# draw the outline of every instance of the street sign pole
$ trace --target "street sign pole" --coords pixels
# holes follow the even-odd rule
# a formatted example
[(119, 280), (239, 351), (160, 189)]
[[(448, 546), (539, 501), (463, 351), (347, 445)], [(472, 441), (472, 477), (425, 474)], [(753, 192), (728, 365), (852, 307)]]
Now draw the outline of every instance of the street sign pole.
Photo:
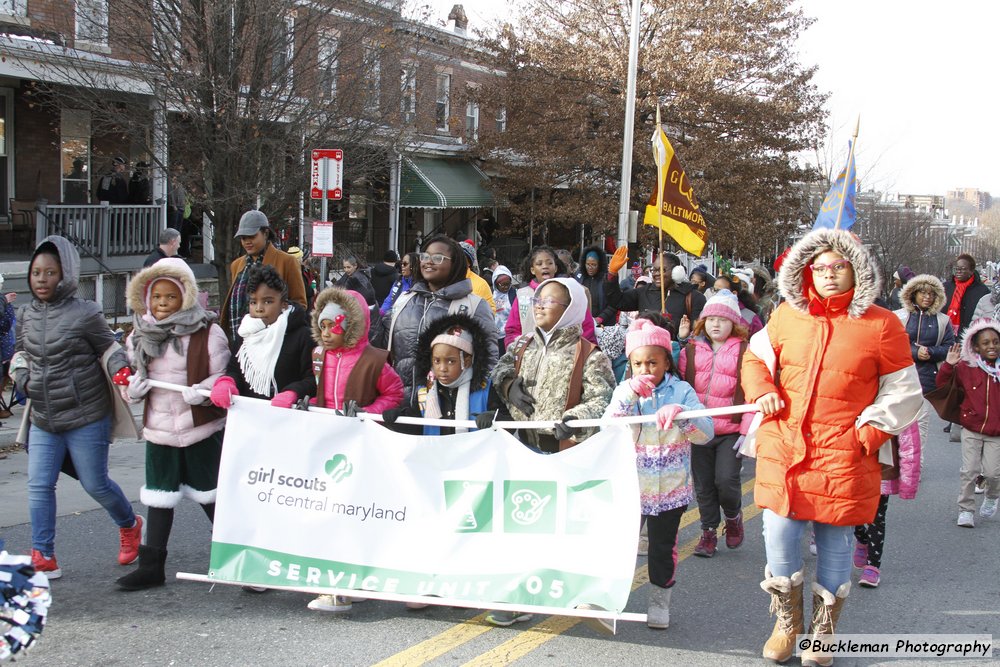
[[(321, 218), (323, 223), (329, 222), (328, 217), (328, 191), (326, 185), (329, 163), (329, 157), (323, 157), (321, 162), (322, 166), (323, 182), (322, 180)], [(322, 256), (320, 266), (320, 284), (317, 286), (320, 291), (326, 288), (327, 272), (327, 257)]]

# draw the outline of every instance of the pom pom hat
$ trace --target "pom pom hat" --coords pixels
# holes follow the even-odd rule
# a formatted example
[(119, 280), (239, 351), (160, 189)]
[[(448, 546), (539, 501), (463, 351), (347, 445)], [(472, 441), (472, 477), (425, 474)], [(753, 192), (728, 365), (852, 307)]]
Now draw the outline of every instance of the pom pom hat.
[(703, 320), (708, 317), (721, 317), (730, 320), (735, 325), (743, 324), (740, 307), (736, 295), (730, 291), (723, 289), (718, 292), (708, 299), (700, 315), (699, 319)]
[(630, 356), (633, 350), (646, 346), (659, 346), (663, 348), (670, 354), (671, 350), (671, 338), (669, 332), (648, 320), (642, 319), (636, 319), (630, 325), (626, 334), (626, 355)]

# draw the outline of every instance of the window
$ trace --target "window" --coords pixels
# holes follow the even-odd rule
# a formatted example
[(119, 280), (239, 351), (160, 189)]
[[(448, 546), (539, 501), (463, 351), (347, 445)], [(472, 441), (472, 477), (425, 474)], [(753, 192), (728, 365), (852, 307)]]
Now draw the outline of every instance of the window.
[(478, 102), (472, 99), (468, 99), (466, 106), (465, 131), (465, 137), (467, 141), (474, 141), (478, 139), (479, 119), (479, 113), (480, 111)]
[(60, 136), (62, 202), (69, 204), (85, 204), (89, 202), (90, 152), (91, 118), (89, 112), (64, 108), (61, 113)]
[(181, 52), (180, 47), (181, 29), (180, 0), (154, 0), (153, 11), (155, 20), (153, 24), (154, 52), (158, 58), (164, 61), (175, 63), (180, 59)]
[(415, 120), (416, 112), (416, 64), (405, 64), (402, 69), (401, 74), (401, 115), (404, 123), (410, 123)]
[(507, 112), (505, 107), (498, 107), (496, 114), (496, 130), (498, 133), (502, 133), (506, 131), (507, 123)]
[(364, 47), (364, 70), (366, 75), (365, 106), (365, 111), (371, 113), (378, 113), (380, 106), (381, 70), (381, 64), (379, 47), (370, 45)]
[(26, 17), (27, 13), (27, 0), (0, 0), (0, 15), (17, 16)]
[(79, 41), (97, 45), (107, 45), (108, 37), (108, 0), (76, 0), (75, 14), (76, 26), (75, 38)]
[(292, 65), (294, 50), (294, 16), (286, 16), (284, 21), (279, 21), (276, 28), (277, 32), (274, 44), (274, 53), (272, 60), (271, 76), (273, 85), (282, 87), (292, 81)]
[(339, 59), (339, 34), (333, 31), (328, 31), (321, 33), (317, 67), (317, 75), (319, 80), (320, 96), (331, 99), (336, 97)]
[(450, 74), (438, 74), (437, 79), (436, 104), (436, 125), (437, 129), (446, 131), (450, 128), (448, 124), (450, 113), (450, 88), (451, 78)]

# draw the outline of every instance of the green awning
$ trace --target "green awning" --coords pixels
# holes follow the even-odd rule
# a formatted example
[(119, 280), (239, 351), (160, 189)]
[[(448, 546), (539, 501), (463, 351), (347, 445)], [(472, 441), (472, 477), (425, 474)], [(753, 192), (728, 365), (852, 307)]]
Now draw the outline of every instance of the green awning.
[(488, 208), (494, 206), (494, 198), (491, 192), (483, 187), (488, 178), (472, 164), (466, 161), (428, 158), (404, 158), (400, 186), (400, 206), (412, 208)]

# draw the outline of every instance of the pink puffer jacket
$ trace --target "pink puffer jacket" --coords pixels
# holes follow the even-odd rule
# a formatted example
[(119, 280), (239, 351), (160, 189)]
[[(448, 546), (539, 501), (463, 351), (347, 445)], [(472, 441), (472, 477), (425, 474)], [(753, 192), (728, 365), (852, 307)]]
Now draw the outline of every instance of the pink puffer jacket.
[[(184, 400), (180, 392), (156, 388), (152, 388), (148, 394), (142, 438), (155, 444), (178, 447), (185, 447), (203, 440), (212, 434), (223, 429), (225, 425), (225, 417), (194, 427), (190, 406)], [(184, 336), (180, 338), (181, 348), (178, 352), (172, 343), (168, 343), (162, 356), (151, 360), (147, 369), (149, 379), (188, 386), (187, 354), (191, 336)], [(197, 384), (209, 389), (224, 372), (230, 359), (230, 352), (226, 335), (219, 325), (212, 323), (208, 338), (209, 376)], [(132, 333), (125, 344), (130, 363), (134, 363), (134, 351)]]
[[(312, 318), (313, 338), (322, 347), (319, 317), (330, 302), (336, 304), (345, 311), (343, 347), (324, 351), (324, 374), (319, 380), (323, 382), (324, 408), (342, 409), (349, 376), (369, 343), (370, 313), (367, 303), (362, 295), (356, 291), (328, 288), (317, 296)], [(376, 385), (377, 398), (370, 405), (360, 406), (365, 412), (381, 414), (385, 410), (399, 406), (403, 398), (403, 383), (391, 365), (386, 363), (382, 369)]]
[[(737, 369), (739, 362), (740, 338), (730, 337), (717, 351), (713, 350), (711, 343), (702, 335), (688, 341), (695, 346), (695, 380), (694, 387), (700, 401), (708, 408), (732, 406), (737, 382)], [(753, 413), (745, 413), (740, 421), (734, 422), (730, 416), (713, 417), (715, 436), (737, 433), (745, 435), (753, 417)], [(684, 346), (680, 354), (679, 367), (682, 378), (686, 377), (688, 347)]]
[(899, 475), (897, 479), (883, 479), (881, 483), (881, 495), (899, 495), (901, 499), (914, 499), (918, 490), (920, 479), (920, 466), (921, 442), (918, 423), (914, 422), (899, 434), (898, 438), (899, 446)]

